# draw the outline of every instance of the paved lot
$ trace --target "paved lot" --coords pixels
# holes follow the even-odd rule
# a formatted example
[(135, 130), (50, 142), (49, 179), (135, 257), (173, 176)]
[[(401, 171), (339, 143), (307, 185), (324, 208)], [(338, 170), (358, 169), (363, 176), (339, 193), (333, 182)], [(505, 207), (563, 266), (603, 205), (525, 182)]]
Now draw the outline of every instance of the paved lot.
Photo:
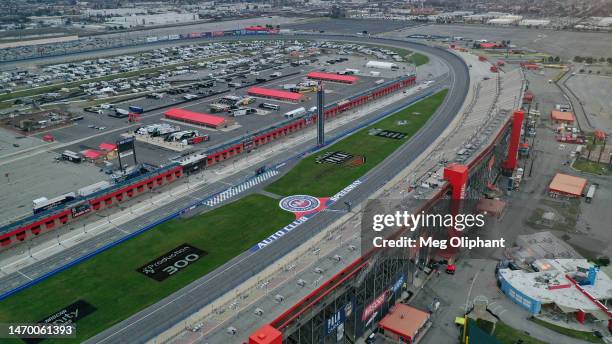
[(416, 24), (409, 21), (397, 21), (373, 19), (326, 19), (315, 20), (305, 23), (286, 24), (282, 27), (297, 30), (304, 30), (323, 31), (331, 33), (351, 34), (355, 34), (359, 32), (366, 31), (371, 34), (375, 34), (413, 26)]
[[(5, 171), (22, 177), (13, 179), (9, 185), (3, 185), (6, 190), (1, 214), (11, 218), (28, 213), (30, 201), (41, 196), (53, 197), (107, 178), (98, 168), (89, 163), (78, 164), (53, 163), (53, 159), (66, 149), (77, 152), (87, 149), (97, 149), (102, 142), (112, 143), (122, 138), (122, 134), (141, 126), (162, 122), (163, 114), (167, 107), (142, 115), (143, 120), (137, 124), (128, 123), (126, 119), (120, 119), (83, 111), (79, 112), (85, 118), (71, 126), (38, 134), (28, 140), (33, 143), (43, 142), (37, 139), (48, 133), (52, 134), (61, 145), (50, 152), (43, 149), (37, 157), (33, 152), (27, 159), (0, 165), (0, 172)], [(347, 85), (329, 82), (325, 83), (325, 103), (330, 104), (375, 87), (377, 80), (390, 80), (411, 70), (408, 64), (399, 63), (402, 69), (398, 71), (384, 71), (380, 77), (370, 77), (364, 65), (370, 59), (360, 56), (348, 56), (350, 60), (339, 65), (326, 65), (325, 61), (339, 55), (320, 55), (318, 63), (299, 68), (287, 66), (280, 71), (283, 75), (298, 74), (258, 85), (263, 87), (282, 89), (282, 84), (300, 83), (306, 73), (312, 70), (340, 71), (346, 68), (360, 69), (359, 81), (353, 85)], [(195, 129), (210, 136), (210, 141), (190, 147), (188, 151), (201, 151), (225, 142), (231, 141), (286, 120), (283, 114), (299, 107), (309, 108), (316, 105), (316, 93), (306, 93), (304, 102), (297, 104), (289, 102), (258, 98), (256, 102), (249, 106), (254, 107), (263, 102), (280, 105), (279, 111), (269, 111), (262, 115), (251, 115), (231, 118), (228, 113), (220, 113), (216, 115), (235, 120), (238, 125), (235, 130), (218, 130), (174, 122), (183, 129)], [(155, 145), (137, 141), (136, 145), (138, 161), (158, 165), (167, 164), (171, 158), (178, 156), (179, 152)], [(139, 105), (145, 109), (169, 104), (182, 98), (183, 94), (167, 95), (160, 100), (144, 98), (115, 105), (127, 109), (129, 105)], [(210, 113), (210, 104), (216, 102), (220, 96), (213, 96), (175, 106), (202, 113)], [(429, 78), (445, 73), (447, 69), (437, 67), (442, 63), (438, 61), (429, 67), (427, 74)], [(245, 79), (236, 78), (243, 82), (253, 81), (257, 77), (269, 77), (275, 70), (269, 69), (257, 76), (250, 75)], [(246, 96), (248, 88), (239, 88), (223, 94), (228, 95)], [(212, 89), (218, 91), (228, 89), (226, 82), (221, 82)], [(8, 196), (18, 190), (25, 190), (14, 198)], [(30, 167), (41, 167), (36, 169), (37, 173), (26, 172)], [(55, 182), (50, 184), (43, 176), (51, 176)], [(105, 127), (103, 131), (90, 126)], [(117, 168), (118, 161), (112, 161)]]
[(6, 223), (22, 215), (32, 214), (32, 201), (37, 198), (42, 197), (52, 198), (70, 192), (75, 191), (79, 188), (86, 186), (107, 178), (108, 176), (99, 171), (98, 167), (85, 163), (77, 164), (69, 162), (59, 162), (55, 161), (56, 154), (52, 152), (46, 152), (29, 157), (7, 164), (0, 164), (0, 174), (2, 178), (0, 182), (0, 223)]
[(612, 90), (612, 77), (581, 74), (576, 74), (567, 80), (566, 85), (574, 92), (581, 102), (592, 126), (596, 128), (601, 129), (608, 133), (612, 133), (612, 99), (610, 96), (610, 90)]
[(575, 55), (583, 56), (587, 55), (601, 57), (611, 56), (612, 48), (612, 41), (609, 34), (603, 33), (587, 32), (557, 31), (545, 29), (530, 29), (511, 27), (504, 27), (473, 25), (428, 25), (416, 28), (406, 28), (391, 35), (405, 37), (412, 34), (425, 34), (463, 37), (469, 39), (486, 39), (492, 41), (510, 40), (516, 46), (546, 53), (566, 59), (572, 59)]

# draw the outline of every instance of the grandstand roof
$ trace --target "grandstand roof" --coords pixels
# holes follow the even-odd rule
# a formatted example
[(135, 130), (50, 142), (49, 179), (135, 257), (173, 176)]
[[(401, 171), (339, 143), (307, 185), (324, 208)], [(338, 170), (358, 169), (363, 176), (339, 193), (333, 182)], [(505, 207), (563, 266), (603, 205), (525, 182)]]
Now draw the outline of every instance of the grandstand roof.
[(583, 178), (564, 174), (560, 173), (557, 173), (550, 184), (548, 189), (552, 192), (555, 192), (577, 197), (581, 196), (582, 193), (587, 184), (587, 180)]
[(273, 89), (264, 88), (258, 87), (252, 87), (248, 89), (248, 95), (259, 96), (284, 100), (298, 101), (303, 98), (303, 94), (298, 93)]
[(314, 71), (307, 74), (307, 77), (313, 79), (325, 80), (329, 81), (347, 83), (355, 83), (359, 78), (354, 76), (346, 75), (341, 75), (337, 74)]
[(178, 120), (201, 125), (213, 127), (218, 127), (226, 122), (225, 118), (208, 114), (195, 112), (183, 109), (177, 108), (172, 108), (164, 113), (167, 118), (171, 119)]

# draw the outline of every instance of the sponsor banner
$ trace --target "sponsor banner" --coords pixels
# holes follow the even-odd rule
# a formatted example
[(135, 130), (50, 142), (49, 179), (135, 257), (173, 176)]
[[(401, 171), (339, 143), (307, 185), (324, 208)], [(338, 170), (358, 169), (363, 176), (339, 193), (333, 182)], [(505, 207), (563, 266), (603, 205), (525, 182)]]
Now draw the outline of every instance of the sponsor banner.
[(146, 276), (161, 282), (185, 268), (207, 254), (206, 252), (187, 244), (183, 244), (170, 251), (152, 261), (137, 269), (137, 271)]
[(330, 205), (336, 202), (343, 197), (360, 185), (363, 183), (359, 180), (357, 180), (352, 183), (337, 193), (333, 196), (328, 199), (327, 205)]
[(325, 325), (325, 334), (330, 335), (336, 330), (340, 331), (340, 327), (343, 325), (347, 318), (351, 316), (354, 307), (353, 302), (349, 302), (344, 306), (339, 309), (326, 320)]
[(222, 31), (213, 31), (212, 34), (213, 37), (219, 37), (224, 35), (224, 32)]
[(401, 289), (405, 281), (405, 275), (403, 272), (402, 275), (400, 277), (391, 288), (392, 293), (395, 293)]
[(406, 134), (401, 132), (386, 130), (382, 130), (375, 134), (375, 136), (376, 136), (393, 139), (402, 139), (406, 137), (408, 135)]
[(168, 38), (170, 40), (177, 40), (181, 38), (180, 35), (176, 34), (172, 34), (174, 35), (169, 35)]
[(119, 152), (119, 157), (122, 158), (124, 158), (128, 156), (133, 155), (133, 151), (128, 151), (120, 153)]
[(334, 152), (328, 152), (323, 155), (316, 158), (316, 163), (339, 164), (337, 165), (342, 164), (348, 161), (352, 158), (354, 157), (354, 155), (346, 152), (340, 151), (336, 151)]
[(152, 37), (148, 37), (146, 38), (146, 42), (150, 43), (152, 42), (156, 42), (158, 41), (158, 37), (154, 36)]
[(198, 38), (202, 36), (201, 32), (191, 32), (193, 33), (189, 33), (189, 37), (192, 38)]
[(132, 135), (132, 137), (125, 138), (117, 141), (116, 140), (117, 150), (119, 154), (126, 151), (132, 151), (134, 148), (134, 143), (135, 139)]
[(306, 222), (310, 217), (310, 215), (304, 215), (281, 229), (255, 245), (250, 249), (251, 252), (255, 252), (269, 245), (283, 236), (292, 231), (302, 224)]
[(203, 37), (205, 37), (209, 38), (213, 36), (212, 33), (213, 32), (203, 32)]
[(368, 305), (364, 308), (361, 318), (362, 321), (366, 321), (366, 319), (370, 318), (371, 315), (378, 311), (378, 310), (384, 303), (386, 301), (387, 291), (384, 291)]
[[(80, 299), (75, 302), (52, 314), (36, 322), (37, 324), (60, 325), (70, 325), (75, 323), (90, 314), (97, 310), (96, 308), (84, 300)], [(23, 338), (22, 340), (28, 344), (35, 344), (44, 340), (44, 338)]]
[(75, 218), (86, 214), (90, 212), (91, 212), (91, 206), (87, 203), (79, 205), (78, 205), (74, 207), (71, 209), (72, 217)]

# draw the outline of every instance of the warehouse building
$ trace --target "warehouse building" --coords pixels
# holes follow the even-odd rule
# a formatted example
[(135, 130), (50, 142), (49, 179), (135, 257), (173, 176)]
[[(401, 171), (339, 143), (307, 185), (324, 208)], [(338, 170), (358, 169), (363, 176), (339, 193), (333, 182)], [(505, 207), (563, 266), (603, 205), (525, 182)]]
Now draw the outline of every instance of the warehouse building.
[(379, 328), (383, 329), (384, 337), (395, 343), (416, 343), (424, 334), (431, 325), (430, 318), (430, 313), (415, 308), (398, 302), (378, 324)]
[(587, 179), (569, 175), (557, 173), (551, 182), (549, 186), (549, 194), (554, 197), (559, 197), (557, 196), (566, 197), (577, 198), (581, 196), (587, 184)]
[(248, 94), (252, 96), (288, 101), (294, 102), (298, 102), (303, 99), (304, 95), (299, 93), (279, 90), (257, 87), (252, 87), (248, 89)]
[(179, 121), (202, 126), (216, 129), (226, 127), (230, 124), (227, 119), (221, 117), (208, 114), (195, 112), (183, 109), (177, 108), (172, 108), (167, 111), (164, 114), (166, 118)]
[(391, 62), (379, 61), (369, 61), (366, 63), (366, 67), (368, 68), (385, 69), (389, 70), (393, 69), (397, 69), (399, 68), (397, 64)]
[(567, 112), (555, 110), (551, 110), (550, 116), (553, 123), (558, 124), (562, 124), (573, 125), (575, 120), (575, 118), (572, 112)]
[(318, 80), (335, 82), (349, 84), (354, 84), (359, 78), (355, 76), (349, 75), (344, 75), (314, 71), (307, 74), (307, 78)]
[(501, 285), (501, 289), (512, 301), (525, 309), (530, 313), (538, 316), (542, 319), (562, 319), (562, 323), (572, 324), (571, 328), (582, 325), (591, 329), (593, 323), (600, 322), (612, 329), (612, 313), (606, 305), (612, 298), (612, 281), (608, 275), (585, 259), (538, 259), (531, 263), (531, 270), (513, 270), (509, 268), (499, 269), (497, 277)]

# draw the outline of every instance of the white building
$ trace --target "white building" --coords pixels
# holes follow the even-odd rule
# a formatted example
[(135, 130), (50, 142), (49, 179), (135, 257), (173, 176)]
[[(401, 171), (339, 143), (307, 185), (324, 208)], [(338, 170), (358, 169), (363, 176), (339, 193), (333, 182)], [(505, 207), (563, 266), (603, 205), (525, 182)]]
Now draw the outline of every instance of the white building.
[(493, 19), (489, 19), (486, 24), (497, 25), (512, 25), (519, 22), (523, 17), (521, 16), (511, 15), (507, 15), (509, 16), (504, 16), (495, 18)]
[(199, 20), (199, 15), (195, 13), (179, 13), (169, 12), (164, 14), (142, 15), (134, 15), (118, 17), (112, 17), (105, 23), (108, 25), (128, 27), (140, 26), (161, 25), (179, 23), (193, 22)]
[(388, 70), (398, 68), (397, 64), (391, 62), (379, 61), (369, 61), (365, 64), (367, 68), (386, 69)]
[(538, 27), (547, 26), (549, 25), (551, 21), (550, 20), (542, 19), (524, 19), (519, 22), (519, 26), (533, 26)]

